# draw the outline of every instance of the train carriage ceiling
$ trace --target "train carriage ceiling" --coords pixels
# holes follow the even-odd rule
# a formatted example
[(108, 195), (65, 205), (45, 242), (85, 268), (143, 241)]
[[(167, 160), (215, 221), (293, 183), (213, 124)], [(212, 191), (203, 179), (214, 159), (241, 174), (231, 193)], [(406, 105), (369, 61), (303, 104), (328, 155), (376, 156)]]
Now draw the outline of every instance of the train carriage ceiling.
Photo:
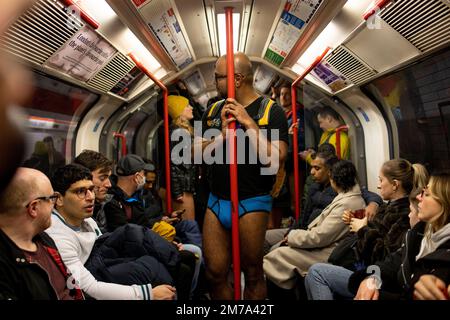
[[(235, 37), (235, 50), (246, 52), (257, 65), (257, 79), (255, 84), (259, 90), (265, 92), (276, 77), (275, 68), (291, 78), (304, 71), (315, 58), (328, 46), (332, 49), (323, 62), (306, 78), (332, 95), (356, 85), (360, 85), (381, 74), (434, 49), (447, 45), (450, 40), (450, 9), (448, 0), (397, 0), (382, 8), (375, 8), (376, 17), (365, 22), (363, 15), (369, 9), (374, 7), (374, 0), (271, 0), (132, 0), (134, 8), (153, 32), (172, 60), (174, 72), (179, 72), (180, 62), (176, 61), (179, 55), (183, 56), (182, 63), (186, 65), (213, 56), (220, 56), (224, 51), (220, 44), (220, 40), (224, 35), (224, 30), (220, 23), (220, 16), (224, 11), (224, 7), (234, 7), (235, 18), (239, 20), (237, 33)], [(155, 30), (153, 23), (155, 16), (164, 17), (167, 13), (175, 15), (171, 39), (161, 36), (161, 30)], [(212, 68), (196, 68), (195, 72), (211, 80)], [(213, 90), (212, 86), (213, 82), (205, 81), (203, 87), (195, 92), (196, 95)], [(120, 0), (109, 0), (110, 4)]]
[[(226, 35), (220, 21), (225, 7), (232, 6), (236, 15), (236, 50), (246, 52), (255, 64), (256, 86), (262, 92), (266, 91), (277, 75), (293, 78), (302, 73), (327, 46), (332, 49), (323, 61), (306, 79), (331, 95), (361, 84), (443, 47), (448, 46), (450, 39), (450, 0), (405, 0), (387, 1), (385, 8), (375, 10), (377, 14), (365, 22), (363, 14), (374, 5), (372, 0), (80, 0), (37, 0), (33, 6), (14, 23), (0, 40), (0, 46), (14, 55), (40, 69), (98, 92), (107, 93), (126, 100), (133, 99), (153, 85), (126, 55), (131, 52), (135, 53), (151, 72), (167, 83), (179, 79), (184, 80), (193, 95), (203, 101), (215, 93), (213, 70), (214, 62), (221, 53), (221, 39)], [(73, 2), (100, 23), (96, 29), (73, 13)], [(69, 64), (60, 57), (67, 57), (76, 63)]]

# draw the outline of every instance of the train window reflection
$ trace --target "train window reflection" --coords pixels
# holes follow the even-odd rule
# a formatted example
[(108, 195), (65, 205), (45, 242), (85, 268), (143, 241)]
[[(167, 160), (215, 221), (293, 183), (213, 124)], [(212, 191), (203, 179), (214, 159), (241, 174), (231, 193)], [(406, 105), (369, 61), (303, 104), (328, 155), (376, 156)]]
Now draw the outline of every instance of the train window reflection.
[(424, 61), (404, 70), (376, 80), (366, 87), (391, 113), (397, 125), (400, 157), (405, 158), (413, 162), (420, 162), (436, 170), (450, 170), (450, 147), (449, 143), (450, 113), (450, 49), (446, 50)]
[(93, 105), (99, 96), (88, 91), (36, 73), (35, 76), (35, 90), (31, 101), (25, 106), (28, 114), (27, 129), (27, 153), (23, 165), (40, 170), (49, 176), (60, 166), (70, 162), (73, 154), (73, 141), (76, 129), (81, 116), (87, 109)]

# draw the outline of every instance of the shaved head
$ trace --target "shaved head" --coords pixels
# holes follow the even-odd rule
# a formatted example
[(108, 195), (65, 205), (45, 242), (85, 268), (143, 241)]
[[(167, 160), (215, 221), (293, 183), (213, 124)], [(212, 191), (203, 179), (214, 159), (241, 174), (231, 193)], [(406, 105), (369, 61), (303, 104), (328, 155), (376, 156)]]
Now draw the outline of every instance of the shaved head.
[(52, 191), (51, 183), (45, 174), (37, 170), (29, 168), (19, 168), (11, 181), (0, 197), (0, 215), (15, 213), (25, 208), (25, 205), (37, 197), (49, 195)]
[[(253, 69), (252, 64), (250, 60), (247, 55), (241, 52), (239, 52), (234, 54), (235, 79), (236, 81), (236, 90), (238, 91), (241, 89), (248, 90), (248, 88), (253, 88)], [(223, 76), (227, 75), (227, 58), (225, 54), (217, 60), (216, 65), (215, 71), (216, 75)], [(216, 83), (217, 89), (219, 93), (222, 97), (227, 97), (227, 81), (224, 79)]]
[[(239, 52), (234, 54), (234, 61), (235, 71), (236, 73), (240, 73), (246, 76), (249, 75), (253, 76), (253, 71), (252, 64), (250, 60), (247, 55), (241, 52)], [(226, 55), (222, 55), (218, 60), (216, 64), (216, 67), (220, 66), (222, 70), (225, 67), (224, 74), (226, 74), (226, 70), (227, 60)]]

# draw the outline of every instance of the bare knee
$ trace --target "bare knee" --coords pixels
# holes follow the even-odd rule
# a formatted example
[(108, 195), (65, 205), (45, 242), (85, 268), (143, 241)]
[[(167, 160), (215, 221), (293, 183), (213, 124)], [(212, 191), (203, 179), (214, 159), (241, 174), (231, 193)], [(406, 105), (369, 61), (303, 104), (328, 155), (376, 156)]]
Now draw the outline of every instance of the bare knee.
[(211, 264), (213, 265), (206, 265), (206, 275), (209, 280), (214, 281), (214, 279), (224, 279), (227, 277), (228, 273), (228, 268), (223, 267), (225, 266), (220, 266), (216, 264)]
[(246, 263), (243, 267), (244, 277), (245, 275), (245, 281), (247, 285), (251, 285), (263, 279), (264, 275), (262, 264), (262, 260), (260, 261), (255, 261), (250, 263)]

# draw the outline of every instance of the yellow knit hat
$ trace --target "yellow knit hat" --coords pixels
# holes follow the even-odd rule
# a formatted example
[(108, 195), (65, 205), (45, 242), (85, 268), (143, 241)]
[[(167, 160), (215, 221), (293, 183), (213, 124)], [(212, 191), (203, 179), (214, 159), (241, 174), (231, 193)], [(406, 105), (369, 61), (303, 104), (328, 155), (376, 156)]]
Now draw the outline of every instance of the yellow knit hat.
[(182, 96), (177, 96), (172, 95), (168, 96), (168, 108), (169, 114), (172, 119), (176, 119), (177, 118), (182, 114), (184, 110), (189, 104), (189, 100), (186, 98)]

